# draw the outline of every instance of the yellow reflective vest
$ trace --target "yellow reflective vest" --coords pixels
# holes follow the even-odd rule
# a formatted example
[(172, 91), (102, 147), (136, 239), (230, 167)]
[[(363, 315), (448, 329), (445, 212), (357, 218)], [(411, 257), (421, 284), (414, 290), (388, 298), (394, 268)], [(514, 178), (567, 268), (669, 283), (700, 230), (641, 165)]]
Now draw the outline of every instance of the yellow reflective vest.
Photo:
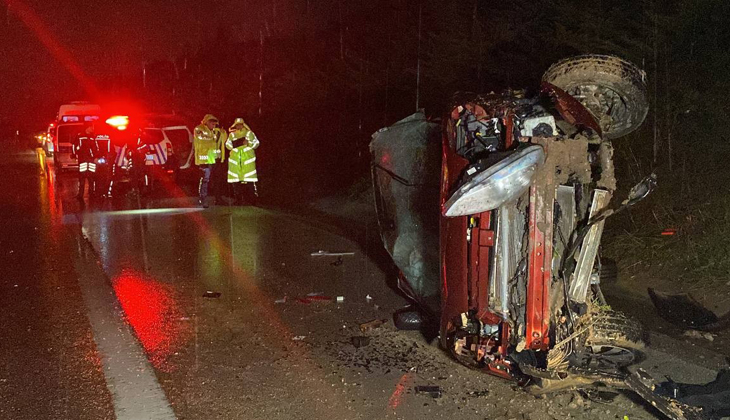
[(256, 161), (255, 150), (260, 143), (253, 131), (246, 125), (242, 129), (233, 131), (228, 136), (225, 146), (230, 152), (228, 160), (228, 182), (231, 183), (241, 182), (245, 183), (252, 182), (258, 182), (256, 167)]
[(213, 164), (224, 159), (224, 146), (226, 141), (227, 135), (225, 131), (218, 128), (211, 130), (205, 125), (201, 124), (194, 129), (194, 135), (195, 165)]

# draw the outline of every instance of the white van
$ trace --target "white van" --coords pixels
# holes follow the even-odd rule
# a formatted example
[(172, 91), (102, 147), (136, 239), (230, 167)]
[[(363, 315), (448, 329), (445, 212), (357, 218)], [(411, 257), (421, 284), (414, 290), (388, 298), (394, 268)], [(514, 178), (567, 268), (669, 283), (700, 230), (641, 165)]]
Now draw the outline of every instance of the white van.
[(76, 157), (73, 153), (73, 143), (77, 135), (83, 131), (85, 123), (93, 122), (98, 120), (101, 112), (101, 106), (87, 102), (73, 102), (69, 104), (65, 104), (60, 107), (55, 125), (52, 129), (53, 133), (54, 149), (54, 162), (56, 170), (60, 171), (78, 168), (78, 162)]

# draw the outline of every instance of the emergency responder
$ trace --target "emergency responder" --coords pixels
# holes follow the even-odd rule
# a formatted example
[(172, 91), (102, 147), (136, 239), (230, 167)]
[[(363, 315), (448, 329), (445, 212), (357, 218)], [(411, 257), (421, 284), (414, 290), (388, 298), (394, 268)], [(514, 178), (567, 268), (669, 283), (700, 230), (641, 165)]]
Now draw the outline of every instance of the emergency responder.
[(199, 204), (207, 209), (208, 206), (207, 201), (208, 189), (213, 165), (222, 160), (224, 156), (224, 145), (226, 141), (226, 133), (218, 127), (219, 123), (218, 119), (212, 115), (207, 114), (199, 125), (194, 129), (194, 140), (195, 164), (201, 169), (201, 176), (199, 186)]
[(246, 196), (245, 200), (248, 204), (252, 204), (256, 197), (258, 197), (257, 185), (258, 180), (257, 175), (255, 150), (260, 143), (255, 134), (245, 122), (242, 118), (237, 118), (234, 123), (230, 128), (230, 132), (225, 145), (230, 152), (228, 160), (228, 183), (233, 185), (235, 198), (238, 204), (244, 204), (244, 195)]
[(95, 157), (94, 161), (96, 165), (95, 169), (96, 171), (92, 178), (93, 182), (95, 195), (107, 196), (107, 192), (110, 188), (111, 177), (113, 173), (111, 167), (114, 161), (113, 159), (110, 136), (106, 134), (96, 134), (94, 141), (95, 153)]
[(226, 129), (221, 127), (219, 139), (222, 143), (221, 156), (212, 167), (210, 183), (212, 187), (212, 192), (215, 196), (215, 201), (216, 205), (220, 205), (224, 203), (224, 196), (231, 196), (228, 193), (229, 187), (226, 176), (227, 170), (227, 151), (225, 148), (225, 144), (227, 137)]
[(79, 166), (79, 185), (77, 198), (83, 199), (85, 190), (85, 186), (88, 180), (90, 197), (94, 192), (94, 186), (96, 167), (95, 158), (99, 155), (99, 151), (97, 145), (95, 137), (95, 130), (93, 124), (87, 124), (85, 128), (84, 132), (77, 134), (73, 145), (72, 143), (72, 153), (76, 155)]

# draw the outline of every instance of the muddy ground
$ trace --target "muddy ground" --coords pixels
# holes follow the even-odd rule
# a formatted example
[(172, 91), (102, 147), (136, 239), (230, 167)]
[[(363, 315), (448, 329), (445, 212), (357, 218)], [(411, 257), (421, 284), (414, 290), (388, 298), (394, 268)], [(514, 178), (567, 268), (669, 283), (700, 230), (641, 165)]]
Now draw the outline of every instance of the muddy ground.
[[(316, 340), (302, 344), (315, 347), (322, 346), (333, 360), (334, 374), (343, 368), (351, 371), (342, 376), (342, 383), (357, 388), (374, 376), (390, 375), (395, 384), (405, 383), (403, 394), (408, 400), (408, 415), (389, 408), (388, 414), (396, 418), (409, 418), (423, 415), (429, 418), (450, 417), (455, 412), (466, 418), (546, 419), (571, 418), (611, 419), (636, 418), (662, 418), (660, 414), (632, 394), (619, 392), (612, 401), (601, 400), (580, 390), (572, 390), (544, 397), (534, 397), (512, 383), (470, 370), (455, 363), (434, 344), (430, 344), (417, 332), (397, 331), (390, 323), (384, 328), (369, 333), (371, 341), (369, 346), (357, 349), (348, 342), (350, 336), (359, 334), (357, 330), (344, 328), (334, 338), (324, 341)], [(618, 281), (605, 286), (607, 296), (613, 308), (624, 311), (641, 320), (650, 331), (649, 355), (642, 366), (660, 380), (670, 373), (674, 379), (698, 383), (713, 379), (715, 370), (728, 366), (724, 356), (730, 354), (724, 345), (728, 339), (727, 333), (714, 333), (710, 335), (687, 334), (685, 330), (672, 325), (658, 317), (645, 291), (647, 285), (663, 286), (668, 289), (670, 284), (639, 278), (627, 267), (622, 267)], [(348, 229), (352, 237), (373, 247), (378, 246), (377, 225), (366, 184), (362, 184), (352, 190), (348, 196), (326, 199), (314, 204), (308, 212), (308, 217), (318, 217), (332, 225)], [(423, 395), (415, 394), (413, 390), (415, 385), (439, 385), (443, 391), (443, 397), (436, 399)], [(381, 309), (379, 317), (387, 318), (389, 314)], [(351, 218), (356, 214), (357, 223)]]

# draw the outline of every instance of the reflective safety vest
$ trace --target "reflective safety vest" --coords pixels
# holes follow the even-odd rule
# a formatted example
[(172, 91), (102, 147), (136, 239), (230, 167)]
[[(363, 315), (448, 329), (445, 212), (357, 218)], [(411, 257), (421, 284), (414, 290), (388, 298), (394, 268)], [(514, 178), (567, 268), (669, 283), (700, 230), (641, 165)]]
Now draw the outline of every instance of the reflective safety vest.
[(241, 182), (245, 183), (252, 182), (258, 182), (256, 167), (256, 162), (255, 149), (259, 147), (260, 142), (248, 126), (244, 126), (242, 129), (231, 132), (225, 144), (226, 148), (231, 151), (228, 160), (228, 182), (231, 183)]
[(224, 145), (227, 137), (226, 132), (218, 128), (211, 130), (202, 123), (194, 129), (194, 135), (195, 165), (213, 164), (224, 159)]
[(107, 156), (110, 151), (110, 141), (108, 136), (104, 135), (90, 136), (83, 134), (79, 134), (75, 140), (75, 142), (72, 146), (72, 150), (77, 156), (79, 164), (79, 172), (96, 172), (96, 159)]
[(122, 147), (118, 146), (114, 146), (116, 154), (115, 165), (120, 168), (127, 170), (130, 168), (131, 161), (128, 156), (128, 147), (126, 144)]
[(95, 173), (96, 171), (96, 164), (93, 162), (80, 162), (79, 165), (79, 172), (88, 172)]
[(83, 134), (79, 134), (76, 138), (74, 144), (72, 144), (72, 152), (77, 155), (78, 163), (93, 162), (98, 148), (94, 137)]

